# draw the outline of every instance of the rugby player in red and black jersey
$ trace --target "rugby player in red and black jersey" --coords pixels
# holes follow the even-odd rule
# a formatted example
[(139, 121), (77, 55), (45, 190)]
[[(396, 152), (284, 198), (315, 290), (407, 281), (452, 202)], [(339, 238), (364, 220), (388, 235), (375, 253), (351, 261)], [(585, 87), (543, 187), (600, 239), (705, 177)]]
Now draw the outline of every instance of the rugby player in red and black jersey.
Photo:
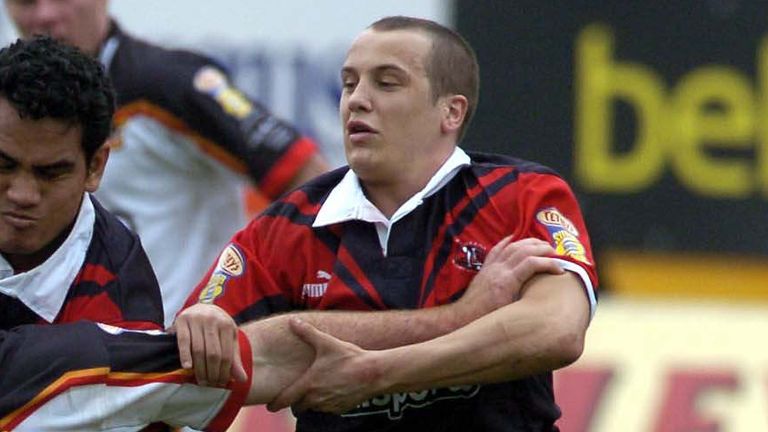
[[(271, 403), (273, 408), (290, 404), (297, 408), (298, 431), (416, 430), (553, 431), (560, 413), (553, 396), (552, 371), (573, 362), (582, 354), (585, 333), (596, 304), (597, 278), (588, 235), (576, 198), (565, 181), (546, 167), (509, 157), (468, 153), (457, 146), (478, 102), (478, 65), (472, 49), (457, 33), (433, 22), (409, 17), (388, 17), (374, 23), (359, 36), (349, 50), (341, 74), (343, 87), (340, 108), (348, 166), (325, 174), (280, 199), (233, 237), (176, 321), (183, 363), (194, 366), (198, 375), (222, 381), (221, 365), (233, 353), (218, 339), (237, 323), (292, 311), (257, 322), (266, 341), (278, 337), (285, 349), (315, 365)], [(378, 352), (380, 359), (294, 322), (296, 318), (338, 338), (373, 351), (429, 341), (422, 345)], [(354, 359), (375, 359), (377, 363), (361, 367)], [(333, 396), (339, 388), (350, 397)], [(334, 363), (348, 369), (334, 371)]]
[(110, 133), (114, 102), (114, 92), (101, 64), (77, 50), (46, 37), (19, 41), (0, 51), (0, 330), (31, 323), (62, 323), (86, 319), (134, 329), (159, 329), (163, 327), (163, 311), (158, 284), (138, 237), (102, 207), (91, 194), (98, 188), (110, 152), (106, 142)]

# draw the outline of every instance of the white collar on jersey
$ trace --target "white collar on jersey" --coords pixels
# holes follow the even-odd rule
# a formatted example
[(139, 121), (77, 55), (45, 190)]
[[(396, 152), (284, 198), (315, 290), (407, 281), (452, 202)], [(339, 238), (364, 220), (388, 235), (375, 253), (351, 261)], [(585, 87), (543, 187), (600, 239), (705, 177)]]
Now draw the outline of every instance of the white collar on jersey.
[(415, 194), (399, 207), (389, 219), (366, 198), (358, 178), (350, 168), (346, 175), (333, 189), (321, 207), (312, 226), (320, 227), (351, 220), (360, 220), (375, 223), (377, 227), (380, 243), (385, 255), (390, 226), (417, 208), (425, 199), (438, 191), (454, 177), (461, 168), (470, 164), (470, 157), (461, 149), (456, 147), (451, 155), (436, 172), (423, 189)]
[(87, 192), (83, 197), (77, 219), (71, 231), (63, 243), (48, 259), (38, 266), (26, 272), (15, 274), (11, 266), (4, 257), (0, 256), (0, 293), (19, 299), (28, 307), (48, 322), (53, 322), (59, 313), (68, 293), (69, 289), (82, 266), (93, 235), (95, 219), (95, 209)]

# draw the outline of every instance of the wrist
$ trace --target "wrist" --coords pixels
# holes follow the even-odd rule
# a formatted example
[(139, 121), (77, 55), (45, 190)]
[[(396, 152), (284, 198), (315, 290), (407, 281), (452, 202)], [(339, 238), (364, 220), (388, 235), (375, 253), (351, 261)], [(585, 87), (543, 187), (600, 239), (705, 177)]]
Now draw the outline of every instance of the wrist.
[(369, 391), (370, 397), (395, 392), (398, 384), (397, 368), (392, 366), (391, 361), (394, 357), (381, 354), (381, 351), (369, 351), (369, 358), (364, 360), (368, 371), (368, 383), (367, 387)]

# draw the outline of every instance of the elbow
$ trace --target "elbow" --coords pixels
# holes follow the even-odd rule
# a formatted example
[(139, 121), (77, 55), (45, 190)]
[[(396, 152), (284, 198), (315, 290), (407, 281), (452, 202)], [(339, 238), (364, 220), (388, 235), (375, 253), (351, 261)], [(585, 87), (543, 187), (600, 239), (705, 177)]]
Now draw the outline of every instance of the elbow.
[(566, 321), (560, 320), (552, 320), (549, 325), (544, 327), (547, 343), (546, 355), (548, 364), (551, 370), (559, 369), (567, 366), (577, 361), (583, 353), (585, 342), (585, 330), (578, 326)]
[(546, 320), (545, 330), (551, 337), (550, 353), (555, 364), (555, 369), (565, 367), (575, 362), (580, 358), (584, 351), (586, 334), (589, 324), (589, 311), (585, 308), (562, 307), (551, 311)]
[(578, 330), (578, 329), (572, 327), (561, 332), (556, 340), (555, 357), (558, 365), (557, 368), (565, 367), (577, 361), (582, 355), (584, 348), (584, 341), (585, 337), (584, 332)]

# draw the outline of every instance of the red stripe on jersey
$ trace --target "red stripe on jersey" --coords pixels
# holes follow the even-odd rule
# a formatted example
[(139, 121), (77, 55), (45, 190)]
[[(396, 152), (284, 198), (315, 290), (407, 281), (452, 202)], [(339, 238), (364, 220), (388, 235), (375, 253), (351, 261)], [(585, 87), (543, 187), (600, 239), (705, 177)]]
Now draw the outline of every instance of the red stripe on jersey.
[(294, 142), (291, 146), (277, 161), (273, 166), (265, 175), (259, 183), (259, 188), (264, 194), (273, 199), (283, 193), (293, 179), (310, 159), (314, 155), (318, 152), (316, 144), (310, 138), (302, 137), (298, 141)]
[[(110, 372), (108, 366), (89, 369), (67, 372), (35, 396), (32, 400), (0, 420), (0, 430), (11, 430), (17, 426), (33, 413), (43, 404), (73, 387), (100, 384), (111, 386), (132, 387), (155, 383), (166, 383), (181, 384), (194, 382), (194, 376), (192, 370), (178, 369), (170, 372), (154, 373)], [(242, 383), (234, 386), (242, 394)], [(250, 359), (250, 349), (247, 347), (248, 357)], [(241, 343), (241, 352), (243, 351)]]
[[(303, 190), (299, 190), (294, 193), (288, 194), (281, 198), (281, 203), (292, 204), (296, 206), (298, 210), (304, 214), (311, 214), (316, 215), (320, 208), (322, 204), (320, 203), (313, 203), (309, 201), (309, 197)], [(290, 223), (292, 221), (286, 221)]]
[[(480, 194), (485, 193), (490, 185), (508, 175), (513, 171), (512, 167), (495, 169), (478, 179), (477, 183), (457, 202), (451, 210), (446, 213), (425, 262), (425, 266), (420, 289), (420, 303), (423, 308), (445, 304), (459, 292), (437, 279), (432, 281), (433, 286), (428, 286), (430, 282), (430, 277), (444, 275), (443, 269), (436, 269), (438, 255), (442, 250), (447, 240), (449, 229), (455, 226), (460, 217)], [(477, 224), (477, 220), (482, 219), (482, 232), (487, 233), (502, 229), (493, 218), (482, 218), (482, 213), (489, 210), (484, 208), (478, 210), (473, 218), (473, 222), (462, 228), (458, 233), (459, 237), (465, 237)], [(459, 238), (454, 238), (452, 244), (448, 245), (449, 253), (446, 262), (441, 263), (441, 267), (450, 264), (456, 249), (456, 242)], [(456, 280), (451, 280), (450, 285), (462, 286), (466, 289), (467, 284), (460, 283)], [(463, 276), (473, 277), (476, 272), (472, 272)], [(493, 197), (488, 203), (493, 207)], [(488, 244), (488, 251), (494, 245)]]
[(207, 425), (206, 430), (216, 432), (223, 432), (227, 430), (234, 420), (238, 413), (241, 407), (245, 405), (252, 381), (253, 371), (253, 367), (251, 347), (247, 338), (243, 332), (238, 329), (238, 341), (240, 350), (240, 354), (245, 371), (248, 378), (246, 382), (238, 382), (231, 379), (229, 386), (231, 393), (227, 400), (215, 418)]
[(63, 306), (54, 323), (60, 324), (85, 320), (97, 322), (134, 330), (149, 330), (162, 329), (162, 326), (156, 323), (147, 321), (136, 321), (124, 320), (122, 311), (118, 305), (116, 305), (106, 292), (102, 292), (94, 296), (80, 296), (69, 299)]
[[(378, 291), (373, 285), (355, 259), (344, 245), (340, 245), (337, 252), (337, 256), (338, 262), (348, 270), (355, 280), (370, 297), (380, 309), (387, 309), (383, 301), (380, 296)], [(338, 308), (348, 310), (371, 310), (372, 305), (368, 305), (361, 297), (357, 295), (347, 298), (351, 300), (355, 300), (357, 304), (351, 304), (340, 302), (332, 298), (328, 292), (324, 298), (323, 303), (330, 302), (334, 302), (334, 308)], [(344, 285), (351, 290), (351, 287)]]
[(111, 386), (134, 387), (154, 383), (172, 383), (179, 384), (195, 382), (192, 370), (182, 369), (179, 369), (167, 372), (150, 373), (142, 372), (115, 372), (109, 373), (103, 383)]
[(482, 191), (480, 184), (477, 184), (449, 211), (445, 215), (443, 221), (436, 237), (425, 260), (425, 265), (420, 288), (420, 295), (419, 304), (423, 307), (429, 307), (441, 304), (443, 299), (436, 299), (436, 295), (441, 291), (433, 288), (425, 298), (428, 280), (432, 274), (436, 263), (436, 255), (440, 250), (440, 246), (444, 243), (447, 231), (454, 221), (454, 215), (459, 213), (467, 207), (471, 201), (471, 197), (475, 196)]
[(93, 282), (97, 284), (101, 287), (103, 287), (108, 283), (114, 280), (116, 277), (109, 269), (97, 264), (85, 264), (78, 274), (73, 284), (75, 286), (85, 282)]
[(28, 417), (40, 406), (54, 397), (66, 391), (71, 387), (98, 383), (103, 382), (109, 371), (109, 367), (98, 367), (89, 369), (67, 372), (40, 392), (31, 400), (21, 407), (0, 419), (0, 430), (12, 430)]
[(55, 321), (57, 323), (73, 322), (82, 319), (113, 325), (116, 321), (116, 316), (122, 322), (122, 313), (120, 309), (112, 300), (105, 291), (93, 296), (80, 296), (69, 299), (63, 306)]

